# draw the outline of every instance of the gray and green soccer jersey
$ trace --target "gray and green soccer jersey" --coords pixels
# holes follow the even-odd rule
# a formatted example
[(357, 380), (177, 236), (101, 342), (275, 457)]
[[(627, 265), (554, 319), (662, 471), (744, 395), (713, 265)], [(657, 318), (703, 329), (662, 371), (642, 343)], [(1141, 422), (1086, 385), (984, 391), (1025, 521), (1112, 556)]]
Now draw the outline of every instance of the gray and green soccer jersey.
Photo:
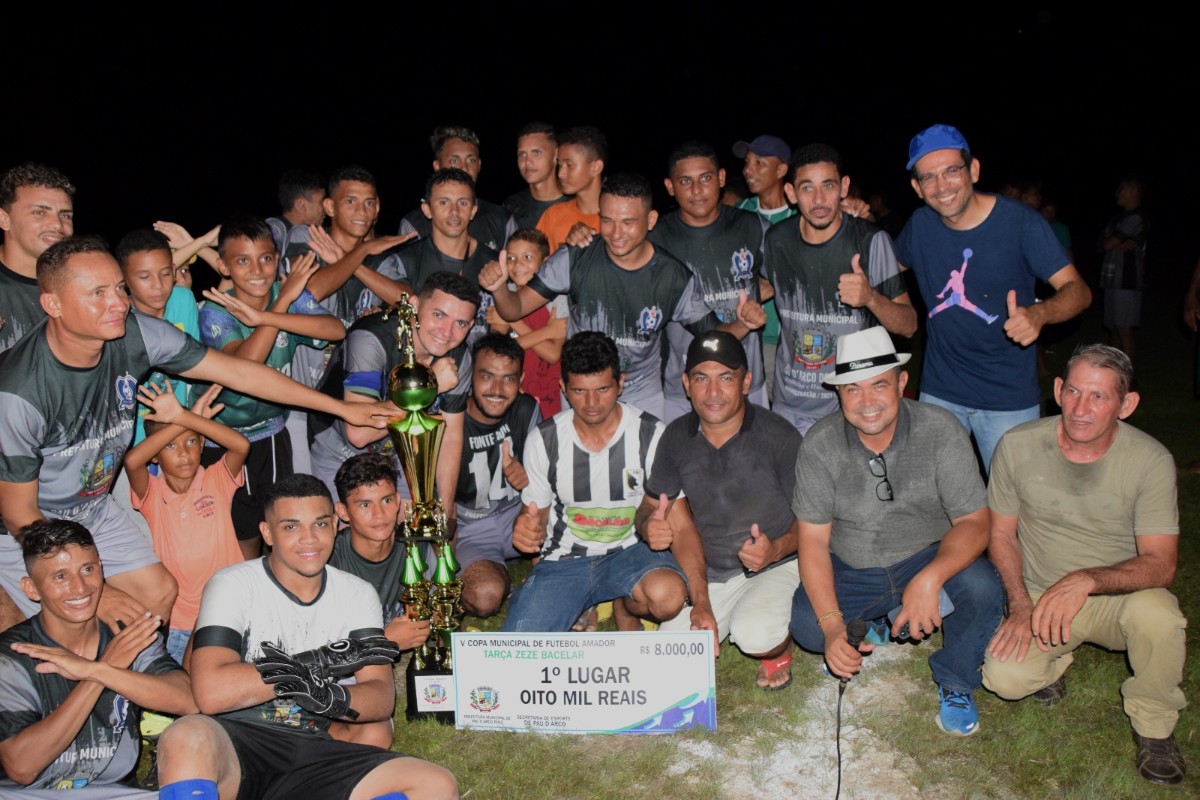
[[(477, 241), (467, 259), (458, 259), (441, 252), (430, 239), (419, 239), (398, 251), (401, 279), (406, 281), (419, 293), (427, 278), (434, 273), (445, 272), (457, 274), (478, 284), (480, 272), (486, 264), (499, 258), (497, 251)], [(475, 322), (467, 338), (468, 346), (489, 332), (485, 316), (486, 310), (492, 303), (491, 294), (481, 291)]]
[[(757, 214), (761, 219), (765, 220), (767, 227), (777, 224), (798, 214), (797, 209), (785, 203), (781, 208), (771, 209), (763, 209), (759, 202), (759, 197), (756, 195), (738, 202), (736, 208)], [(762, 342), (768, 345), (778, 345), (780, 340), (780, 325), (774, 299), (770, 299), (763, 305), (767, 315), (767, 321), (761, 332)]]
[[(217, 398), (226, 405), (216, 418), (221, 423), (236, 429), (253, 442), (282, 431), (288, 412), (284, 407), (226, 389)], [(201, 342), (220, 351), (232, 342), (246, 339), (256, 330), (239, 321), (224, 307), (208, 301), (200, 311)], [(279, 330), (264, 364), (290, 376), (293, 355), (301, 344), (321, 352), (326, 346), (327, 342), (284, 332)], [(288, 313), (321, 316), (330, 316), (305, 289), (288, 309)], [(279, 280), (271, 288), (267, 306), (275, 302), (279, 292)]]
[[(678, 212), (663, 217), (649, 235), (649, 240), (683, 262), (694, 274), (704, 301), (722, 323), (735, 323), (739, 293), (744, 291), (749, 300), (758, 300), (758, 274), (761, 263), (764, 220), (757, 215), (721, 205), (717, 220), (707, 226), (695, 227), (684, 222)], [(681, 380), (686, 352), (694, 336), (679, 324), (673, 323), (666, 328), (670, 347), (663, 380), (665, 397), (687, 403)], [(761, 396), (765, 400), (761, 342), (758, 331), (751, 331), (743, 341), (752, 378), (751, 397)]]
[(503, 443), (508, 441), (514, 458), (521, 461), (527, 436), (542, 421), (537, 402), (528, 395), (520, 393), (502, 418), (491, 424), (478, 421), (468, 412), (464, 419), (464, 435), (461, 465), (455, 499), (460, 523), (491, 517), (520, 502), (520, 493), (507, 483), (503, 475), (502, 454)]
[(769, 228), (764, 241), (764, 273), (775, 289), (775, 300), (781, 322), (781, 341), (777, 352), (772, 410), (791, 421), (803, 435), (815, 422), (838, 408), (837, 394), (821, 385), (822, 375), (833, 371), (838, 337), (879, 324), (867, 309), (843, 306), (837, 293), (840, 275), (851, 272), (851, 259), (858, 253), (871, 286), (890, 300), (906, 292), (889, 236), (865, 220), (843, 215), (841, 226), (829, 241), (816, 245), (803, 241), (798, 223), (790, 220)]
[[(367, 315), (351, 328), (345, 341), (341, 369), (335, 376), (333, 369), (326, 380), (340, 379), (340, 385), (323, 387), (322, 391), (341, 398), (346, 390), (377, 401), (387, 396), (387, 380), (391, 370), (401, 363), (401, 355), (396, 342), (396, 316), (380, 314)], [(346, 438), (344, 420), (326, 418), (317, 424), (309, 423), (313, 434), (312, 461), (315, 474), (332, 484), (332, 476), (345, 460), (368, 449), (389, 454), (393, 452), (390, 438), (386, 437), (367, 448), (355, 448)], [(457, 365), (458, 383), (454, 388), (439, 395), (433, 404), (425, 410), (429, 413), (463, 413), (471, 390), (472, 358), (464, 344), (447, 354)]]
[[(175, 286), (169, 296), (162, 319), (199, 341), (199, 311), (191, 289), (181, 286)], [(183, 407), (188, 408), (192, 403), (190, 383), (180, 378), (169, 379), (160, 372), (154, 371), (145, 381), (163, 387), (166, 380), (170, 380), (175, 396)], [(138, 407), (138, 414), (135, 424), (134, 444), (138, 444), (145, 438), (144, 425), (144, 417), (153, 412), (149, 407), (142, 405)]]
[[(370, 309), (381, 306), (382, 301), (363, 284), (356, 276), (352, 276), (325, 299), (319, 301), (319, 305), (342, 322), (347, 329)], [(334, 346), (330, 346), (321, 351), (307, 346), (298, 348), (293, 356), (291, 377), (311, 388), (316, 388), (323, 374)], [(279, 279), (284, 279), (297, 259), (311, 251), (309, 234), (306, 226), (296, 226), (289, 231), (286, 250), (279, 263)], [(396, 247), (381, 254), (368, 256), (363, 259), (363, 266), (392, 279), (399, 279), (401, 274)], [(318, 257), (318, 261), (324, 269), (326, 263)]]
[[(112, 689), (104, 688), (85, 720), (63, 751), (30, 784), (19, 786), (0, 771), (0, 797), (24, 797), (26, 790), (92, 790), (79, 795), (94, 800), (133, 796), (130, 788), (122, 783), (136, 768), (139, 756), (138, 707)], [(0, 741), (8, 740), (48, 716), (66, 701), (78, 684), (56, 673), (38, 671), (37, 667), (45, 662), (13, 652), (11, 644), (26, 643), (47, 647), (60, 647), (42, 628), (40, 615), (19, 623), (0, 635)], [(181, 668), (168, 656), (159, 637), (152, 644), (136, 655), (129, 667), (129, 671), (152, 675), (163, 675)], [(97, 653), (103, 653), (114, 637), (106, 624), (99, 624)], [(146, 799), (155, 796), (147, 791)]]
[(40, 292), (36, 280), (16, 273), (0, 262), (0, 345), (0, 353), (10, 348), (40, 321), (46, 317), (40, 303)]
[(137, 403), (137, 385), (155, 368), (171, 375), (189, 370), (201, 361), (208, 349), (172, 325), (134, 312), (127, 317), (125, 336), (105, 343), (95, 367), (77, 368), (62, 364), (48, 346), (44, 320), (16, 345), (0, 355), (0, 480), (17, 484), (38, 480), (38, 506), (46, 516), (83, 520), (105, 497), (132, 439)]
[(529, 283), (529, 287), (548, 300), (560, 294), (567, 294), (569, 307), (568, 336), (583, 331), (601, 331), (614, 340), (620, 352), (622, 371), (626, 373), (623, 401), (661, 417), (663, 405), (661, 374), (663, 365), (662, 338), (668, 323), (678, 322), (695, 335), (716, 328), (718, 320), (705, 302), (692, 272), (676, 258), (657, 247), (649, 262), (635, 270), (624, 269), (610, 260), (603, 240), (597, 237), (589, 246), (581, 247), (564, 246), (551, 256)]

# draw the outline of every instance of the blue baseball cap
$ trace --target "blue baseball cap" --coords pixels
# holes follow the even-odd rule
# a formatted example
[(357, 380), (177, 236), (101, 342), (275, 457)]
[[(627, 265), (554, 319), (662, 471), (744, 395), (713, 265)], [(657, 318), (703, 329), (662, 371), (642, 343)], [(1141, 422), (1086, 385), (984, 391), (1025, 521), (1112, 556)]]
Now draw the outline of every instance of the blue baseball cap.
[(749, 142), (738, 141), (733, 145), (732, 150), (735, 156), (744, 159), (748, 151), (763, 157), (775, 157), (787, 164), (791, 159), (791, 150), (787, 143), (778, 137), (770, 135), (761, 135)]
[(936, 124), (917, 134), (911, 141), (909, 147), (909, 158), (906, 168), (911, 170), (918, 160), (928, 154), (937, 150), (945, 149), (970, 150), (965, 138), (957, 128), (949, 125)]

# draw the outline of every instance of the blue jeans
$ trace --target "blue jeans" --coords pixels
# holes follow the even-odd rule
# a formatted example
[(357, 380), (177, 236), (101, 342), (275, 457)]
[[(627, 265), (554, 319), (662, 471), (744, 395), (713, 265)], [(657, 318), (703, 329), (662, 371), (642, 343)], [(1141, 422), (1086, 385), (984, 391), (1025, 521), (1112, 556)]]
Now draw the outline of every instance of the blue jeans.
[(571, 558), (555, 561), (542, 560), (533, 569), (522, 585), (514, 594), (502, 630), (506, 632), (567, 632), (584, 610), (602, 602), (630, 595), (638, 583), (650, 572), (657, 569), (670, 569), (685, 578), (669, 551), (651, 551), (643, 541), (635, 545), (609, 555)]
[(181, 629), (169, 628), (165, 645), (168, 655), (178, 663), (182, 665), (185, 652), (192, 634), (192, 629)]
[(920, 401), (939, 406), (951, 412), (974, 438), (984, 467), (985, 474), (990, 474), (990, 465), (995, 448), (1002, 435), (1010, 429), (1021, 423), (1039, 418), (1040, 414), (1040, 406), (1008, 411), (998, 411), (978, 409), (952, 403), (923, 392), (919, 396)]
[[(945, 690), (973, 692), (981, 686), (980, 670), (987, 645), (1001, 621), (1004, 598), (1003, 586), (998, 573), (986, 557), (981, 556), (946, 582), (943, 587), (956, 608), (943, 619), (943, 648), (934, 653), (929, 660), (935, 682)], [(901, 603), (902, 593), (913, 577), (933, 560), (940, 544), (936, 543), (889, 567), (853, 569), (831, 553), (835, 590), (839, 606), (846, 622), (857, 618), (868, 622), (884, 619), (889, 611)], [(803, 649), (818, 653), (824, 653), (824, 634), (816, 622), (816, 615), (802, 584), (793, 597), (790, 632)]]

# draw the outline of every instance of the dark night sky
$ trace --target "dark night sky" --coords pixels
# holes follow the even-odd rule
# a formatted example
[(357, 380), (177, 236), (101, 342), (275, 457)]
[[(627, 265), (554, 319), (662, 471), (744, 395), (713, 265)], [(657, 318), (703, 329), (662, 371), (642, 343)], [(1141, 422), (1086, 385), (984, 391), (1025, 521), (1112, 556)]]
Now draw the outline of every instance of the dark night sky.
[[(1193, 107), (1198, 70), (1182, 22), (1143, 12), (1110, 24), (1093, 5), (1086, 19), (1038, 5), (1009, 3), (1001, 10), (913, 15), (911, 8), (815, 12), (800, 5), (742, 4), (754, 14), (705, 14), (698, 4), (606, 4), (587, 22), (587, 7), (514, 2), (486, 7), (438, 6), (433, 18), (407, 4), (364, 10), (358, 32), (337, 15), (271, 14), (210, 4), (188, 12), (188, 6), (109, 6), (108, 18), (71, 18), (51, 35), (17, 37), (20, 13), (5, 11), (5, 128), (0, 137), (0, 169), (31, 158), (58, 166), (77, 183), (77, 229), (113, 237), (158, 218), (174, 219), (199, 232), (234, 210), (275, 213), (275, 181), (288, 166), (310, 166), (325, 171), (347, 162), (359, 162), (378, 174), (383, 205), (381, 229), (389, 232), (418, 199), (431, 161), (426, 137), (438, 123), (475, 127), (484, 142), (480, 195), (496, 201), (520, 187), (513, 156), (513, 133), (527, 120), (599, 125), (611, 139), (610, 169), (636, 170), (659, 181), (669, 147), (686, 138), (708, 138), (738, 168), (728, 146), (737, 139), (773, 131), (796, 145), (820, 139), (839, 147), (854, 182), (885, 189), (902, 205), (914, 200), (903, 168), (909, 137), (934, 121), (959, 125), (982, 164), (984, 190), (1010, 179), (1042, 177), (1079, 242), (1090, 242), (1111, 212), (1116, 179), (1131, 169), (1146, 175), (1153, 189), (1161, 247), (1190, 262), (1200, 250), (1190, 239), (1200, 158)], [(165, 13), (193, 21), (168, 28)]]

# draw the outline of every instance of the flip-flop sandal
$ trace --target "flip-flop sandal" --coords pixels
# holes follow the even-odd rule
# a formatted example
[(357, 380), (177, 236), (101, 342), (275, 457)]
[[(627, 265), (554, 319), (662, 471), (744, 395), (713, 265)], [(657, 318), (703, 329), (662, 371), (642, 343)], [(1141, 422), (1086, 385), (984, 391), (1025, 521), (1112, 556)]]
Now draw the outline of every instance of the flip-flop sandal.
[[(765, 691), (779, 691), (790, 685), (792, 681), (791, 669), (792, 663), (792, 652), (787, 652), (778, 658), (760, 661), (760, 665), (767, 668), (767, 685), (757, 683), (759, 688)], [(787, 680), (778, 685), (770, 685), (770, 681), (776, 677), (782, 669), (787, 671)]]
[(583, 612), (583, 613), (572, 627), (571, 631), (580, 632), (595, 632), (597, 629), (597, 607), (593, 606)]

